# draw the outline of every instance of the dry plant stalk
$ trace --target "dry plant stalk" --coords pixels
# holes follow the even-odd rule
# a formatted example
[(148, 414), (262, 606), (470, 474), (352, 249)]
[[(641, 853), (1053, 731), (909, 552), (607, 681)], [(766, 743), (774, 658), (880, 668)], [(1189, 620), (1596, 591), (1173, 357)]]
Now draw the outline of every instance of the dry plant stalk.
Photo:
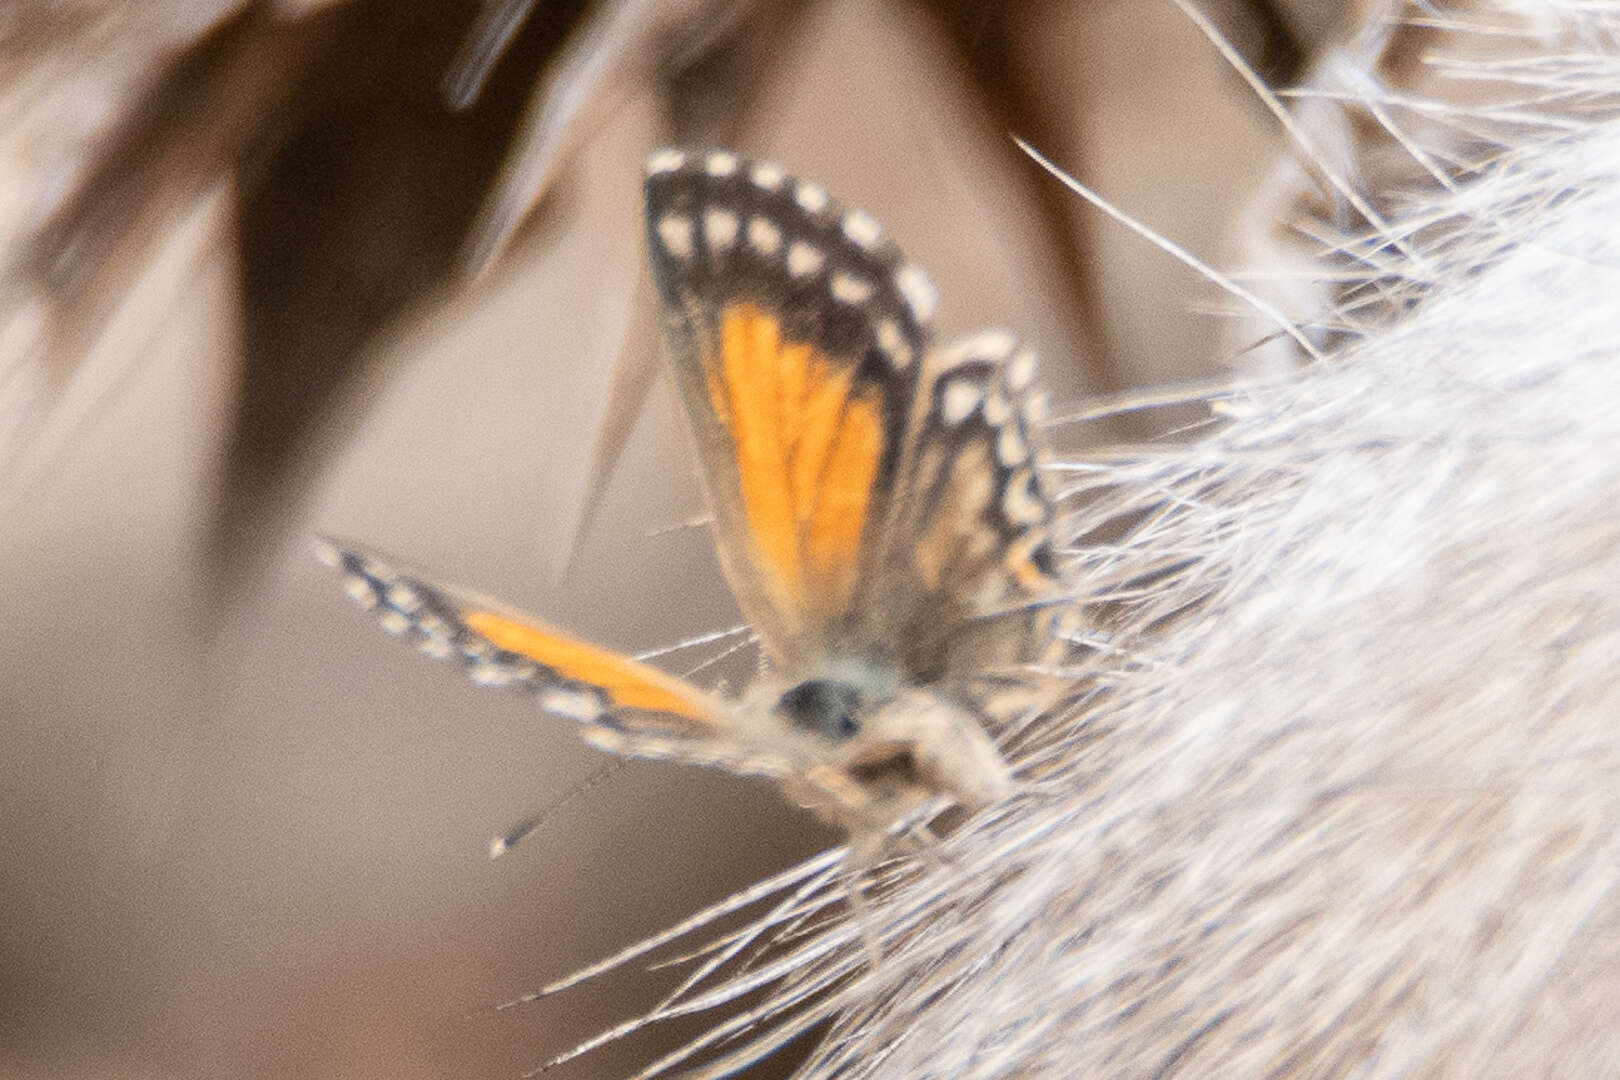
[[(1580, 52), (1504, 63), (1490, 73), (1524, 88), (1512, 135), (1472, 176), (1390, 215), (1385, 232), (1336, 239), (1400, 318), (1320, 362), (1254, 379), (1218, 405), (1222, 425), (1202, 437), (1063, 466), (1076, 552), (1070, 570), (1089, 632), (1077, 635), (1066, 703), (1001, 734), (1026, 790), (965, 823), (929, 856), (899, 856), (855, 920), (820, 918), (844, 900), (832, 852), (609, 962), (623, 962), (746, 902), (762, 906), (749, 926), (722, 939), (664, 1007), (608, 1036), (766, 991), (765, 1001), (647, 1069), (718, 1077), (825, 1021), (829, 1030), (802, 1069), (805, 1076), (1607, 1076), (1620, 1058), (1620, 592), (1620, 120), (1620, 6), (1541, 7), (1564, 21)], [(1458, 105), (1449, 120), (1465, 131), (1477, 117)], [(863, 936), (881, 944), (882, 964), (871, 965)]]

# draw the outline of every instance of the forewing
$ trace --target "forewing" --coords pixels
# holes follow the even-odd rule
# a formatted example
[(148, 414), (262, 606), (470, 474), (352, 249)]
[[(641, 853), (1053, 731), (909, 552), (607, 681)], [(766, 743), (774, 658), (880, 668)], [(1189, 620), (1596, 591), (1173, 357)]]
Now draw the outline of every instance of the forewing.
[(317, 554), (343, 574), (350, 597), (375, 614), (386, 630), (408, 638), (429, 655), (459, 661), (477, 683), (518, 688), (534, 694), (545, 710), (585, 724), (588, 742), (620, 754), (719, 765), (737, 772), (781, 777), (788, 771), (787, 763), (739, 744), (729, 724), (729, 704), (678, 678), (627, 657), (580, 640), (472, 594), (430, 582), (400, 570), (376, 554), (348, 544), (322, 540)]
[(956, 657), (971, 652), (974, 665), (1023, 658), (1029, 634), (1040, 621), (1038, 604), (1059, 590), (1053, 541), (1054, 509), (1041, 469), (1046, 450), (1040, 427), (1044, 405), (1034, 354), (1005, 331), (984, 331), (931, 355), (902, 460), (903, 479), (884, 533), (888, 573), (871, 607), (871, 637), (900, 642), (907, 671), (920, 680), (940, 677)]
[(742, 161), (730, 153), (687, 154), (664, 150), (649, 161), (646, 208), (650, 256), (660, 294), (664, 329), (681, 397), (690, 417), (713, 510), (719, 555), (739, 603), (777, 663), (822, 654), (862, 628), (863, 585), (877, 567), (880, 524), (891, 514), (892, 494), (927, 342), (934, 294), (923, 273), (905, 263), (868, 214), (839, 207), (816, 185), (794, 179), (772, 164)]

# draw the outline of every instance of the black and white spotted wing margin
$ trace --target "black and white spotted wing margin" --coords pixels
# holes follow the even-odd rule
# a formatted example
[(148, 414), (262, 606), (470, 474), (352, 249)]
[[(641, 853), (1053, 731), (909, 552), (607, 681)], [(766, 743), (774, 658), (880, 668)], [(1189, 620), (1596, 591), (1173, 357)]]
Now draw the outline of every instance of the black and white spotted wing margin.
[(476, 595), (434, 583), (396, 568), (386, 558), (354, 545), (323, 538), (316, 549), (322, 561), (343, 573), (350, 598), (374, 614), (385, 630), (408, 639), (429, 656), (459, 661), (476, 683), (511, 687), (534, 695), (543, 709), (585, 725), (582, 735), (594, 747), (620, 755), (719, 767), (738, 774), (781, 779), (794, 773), (794, 763), (781, 755), (747, 745), (734, 732), (734, 706), (680, 679), (635, 660), (579, 640)]

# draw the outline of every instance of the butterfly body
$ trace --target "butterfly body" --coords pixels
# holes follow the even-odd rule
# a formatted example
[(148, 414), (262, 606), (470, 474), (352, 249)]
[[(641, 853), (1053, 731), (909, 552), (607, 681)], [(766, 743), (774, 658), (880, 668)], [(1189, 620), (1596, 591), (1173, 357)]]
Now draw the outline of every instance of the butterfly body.
[(973, 708), (937, 689), (904, 684), (896, 672), (854, 662), (831, 664), (824, 672), (791, 684), (767, 677), (739, 706), (738, 730), (756, 729), (755, 738), (774, 747), (796, 746), (797, 767), (780, 779), (797, 802), (854, 833), (881, 832), (939, 795), (952, 804), (972, 807), (989, 804), (1012, 789), (1010, 772)]
[(993, 725), (972, 690), (975, 676), (1030, 659), (1046, 634), (1040, 603), (1056, 590), (1052, 507), (1040, 477), (1040, 408), (1033, 355), (1004, 332), (988, 331), (939, 350), (931, 342), (934, 289), (863, 211), (842, 209), (818, 186), (721, 150), (696, 155), (670, 149), (651, 156), (646, 187), (647, 236), (673, 375), (693, 433), (722, 568), (761, 643), (766, 672), (743, 697), (731, 701), (466, 593), (430, 583), (352, 545), (330, 544), (325, 553), (348, 576), (351, 593), (432, 653), (459, 657), (481, 680), (525, 686), (548, 709), (584, 723), (587, 740), (617, 754), (685, 761), (776, 779), (798, 801), (856, 833), (882, 833), (927, 804), (985, 805), (1011, 790), (1010, 771), (990, 736)]

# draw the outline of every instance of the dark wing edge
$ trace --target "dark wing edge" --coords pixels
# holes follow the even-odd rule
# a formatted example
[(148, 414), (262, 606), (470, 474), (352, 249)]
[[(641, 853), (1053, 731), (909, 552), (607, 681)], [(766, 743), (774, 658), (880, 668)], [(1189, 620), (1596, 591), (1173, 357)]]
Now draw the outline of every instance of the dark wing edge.
[(601, 748), (626, 755), (681, 758), (676, 742), (725, 738), (727, 704), (682, 680), (637, 661), (577, 639), (474, 594), (434, 583), (397, 567), (388, 559), (359, 545), (320, 536), (314, 549), (319, 560), (341, 573), (350, 599), (373, 613), (386, 631), (411, 641), (428, 656), (459, 661), (473, 680), (483, 685), (513, 687), (533, 694), (546, 711), (587, 725), (587, 740)]

